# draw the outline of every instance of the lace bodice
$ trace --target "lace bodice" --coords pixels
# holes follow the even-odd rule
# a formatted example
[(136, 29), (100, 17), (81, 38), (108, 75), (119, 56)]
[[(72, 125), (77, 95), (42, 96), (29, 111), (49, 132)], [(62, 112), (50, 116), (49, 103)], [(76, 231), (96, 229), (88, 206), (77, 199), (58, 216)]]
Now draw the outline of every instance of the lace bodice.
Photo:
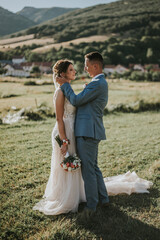
[(72, 105), (71, 104), (65, 97), (64, 111), (64, 116), (62, 117), (67, 118), (74, 118), (76, 110), (76, 108)]
[[(64, 116), (63, 117), (64, 119), (68, 118), (72, 118), (74, 120), (75, 115), (76, 111), (76, 108), (72, 105), (71, 104), (67, 99), (68, 98), (65, 98), (64, 109)], [(53, 100), (54, 108), (55, 106), (55, 102), (58, 91), (56, 91), (54, 95)]]

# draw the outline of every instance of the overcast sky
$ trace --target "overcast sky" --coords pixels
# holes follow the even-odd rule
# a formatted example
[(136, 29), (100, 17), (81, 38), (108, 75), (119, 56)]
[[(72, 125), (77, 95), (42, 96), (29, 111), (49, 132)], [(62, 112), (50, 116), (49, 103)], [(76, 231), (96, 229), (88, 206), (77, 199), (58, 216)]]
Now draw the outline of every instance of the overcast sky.
[(78, 7), (79, 8), (83, 8), (99, 4), (108, 3), (118, 1), (116, 0), (0, 0), (0, 6), (12, 12), (16, 12), (21, 10), (22, 8), (26, 6), (30, 6), (38, 8), (42, 8), (59, 7), (74, 8)]

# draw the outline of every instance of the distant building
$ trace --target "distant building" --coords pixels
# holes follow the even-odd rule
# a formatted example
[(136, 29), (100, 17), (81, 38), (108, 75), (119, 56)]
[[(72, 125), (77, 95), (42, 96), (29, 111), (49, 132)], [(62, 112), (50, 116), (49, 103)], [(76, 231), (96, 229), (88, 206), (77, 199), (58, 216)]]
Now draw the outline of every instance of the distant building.
[(119, 64), (119, 66), (118, 64), (115, 68), (115, 71), (120, 74), (125, 73), (123, 72), (128, 71), (128, 68), (125, 67)]
[(144, 67), (146, 71), (150, 70), (154, 72), (160, 72), (160, 69), (159, 64), (147, 64), (145, 65), (144, 66)]
[(34, 66), (38, 66), (40, 70), (40, 73), (44, 73), (49, 74), (47, 73), (52, 73), (52, 62), (23, 62), (19, 64), (6, 64), (2, 67), (8, 71), (3, 75), (8, 76), (25, 77), (29, 77), (31, 74), (32, 69)]
[(115, 72), (119, 73), (120, 74), (121, 74), (128, 70), (129, 69), (125, 67), (119, 64), (120, 65), (115, 66), (117, 65), (105, 65), (104, 69), (104, 73), (105, 73), (109, 76)]
[(140, 64), (129, 64), (129, 68), (133, 70), (142, 71), (140, 72), (145, 72), (145, 68)]
[(38, 66), (40, 70), (41, 73), (47, 73), (47, 74), (52, 72), (52, 62), (24, 62), (26, 63), (21, 63), (21, 65), (25, 71), (31, 71), (34, 66)]
[(32, 62), (23, 62), (25, 63), (21, 63), (21, 67), (22, 67), (24, 71), (26, 71), (30, 72), (32, 69), (34, 65)]
[(114, 65), (105, 65), (103, 70), (105, 74), (109, 76), (113, 73), (114, 73), (116, 66)]
[(47, 73), (47, 74), (52, 72), (52, 62), (35, 62), (34, 61), (33, 66), (38, 66), (42, 74), (43, 73)]
[(15, 64), (20, 64), (26, 62), (26, 61), (24, 56), (14, 56), (12, 59), (12, 63)]
[(3, 75), (8, 76), (23, 77), (28, 77), (30, 76), (30, 72), (28, 71), (23, 70), (23, 67), (22, 67), (18, 65), (11, 65), (8, 64), (3, 68), (7, 70), (7, 72)]
[(144, 67), (145, 69), (149, 68), (154, 69), (159, 69), (159, 64), (145, 64)]

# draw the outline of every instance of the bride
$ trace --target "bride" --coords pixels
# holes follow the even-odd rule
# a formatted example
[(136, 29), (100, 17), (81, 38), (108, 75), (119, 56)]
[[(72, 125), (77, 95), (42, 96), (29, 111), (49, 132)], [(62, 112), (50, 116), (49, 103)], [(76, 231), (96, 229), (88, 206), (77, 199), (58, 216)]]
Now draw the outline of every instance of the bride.
[[(56, 123), (53, 130), (52, 135), (52, 147), (51, 170), (49, 179), (44, 194), (43, 199), (34, 206), (32, 210), (38, 210), (43, 213), (47, 215), (56, 215), (64, 213), (73, 212), (78, 212), (78, 206), (80, 202), (85, 202), (86, 198), (84, 188), (84, 183), (82, 177), (80, 167), (77, 171), (66, 172), (60, 165), (64, 158), (64, 156), (68, 151), (71, 156), (76, 153), (75, 143), (74, 128), (74, 124), (76, 109), (65, 97), (62, 92), (59, 85), (55, 80), (55, 76), (65, 77), (69, 83), (75, 79), (76, 73), (72, 62), (68, 60), (59, 60), (53, 67), (55, 90), (53, 101), (56, 113)], [(115, 195), (123, 193), (130, 194), (134, 192), (141, 193), (148, 193), (148, 189), (152, 184), (151, 182), (142, 179), (137, 176), (135, 172), (127, 172), (126, 174), (105, 178), (104, 180), (108, 195)], [(55, 139), (58, 134), (64, 143), (61, 148), (59, 146)], [(68, 139), (71, 142), (68, 145)]]

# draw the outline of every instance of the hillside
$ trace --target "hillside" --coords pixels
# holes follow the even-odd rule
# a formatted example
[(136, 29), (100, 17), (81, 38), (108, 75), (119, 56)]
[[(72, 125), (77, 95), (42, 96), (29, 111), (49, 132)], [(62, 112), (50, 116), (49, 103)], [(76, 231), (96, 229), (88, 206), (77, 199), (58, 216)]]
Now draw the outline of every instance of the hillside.
[(30, 27), (34, 25), (35, 25), (35, 23), (29, 19), (28, 19), (24, 17), (11, 12), (1, 7), (0, 8), (0, 37), (6, 35), (22, 30)]
[(64, 14), (65, 13), (73, 11), (77, 9), (78, 8), (62, 8), (58, 7), (46, 8), (40, 8), (28, 7), (24, 7), (21, 11), (17, 12), (17, 15), (20, 15), (25, 17), (33, 21), (38, 24), (43, 22), (57, 17)]
[[(159, 0), (143, 0), (140, 2), (137, 0), (122, 0), (113, 3), (100, 5), (78, 10), (65, 14), (54, 19), (20, 32), (19, 34), (23, 35), (22, 38), (12, 38), (12, 42), (7, 39), (4, 41), (0, 41), (0, 60), (4, 59), (11, 60), (13, 55), (25, 55), (28, 62), (41, 61), (50, 61), (54, 62), (62, 58), (69, 58), (75, 61), (79, 72), (83, 72), (83, 56), (87, 53), (93, 51), (100, 51), (104, 57), (105, 64), (121, 64), (127, 66), (131, 64), (160, 64), (160, 17)], [(32, 37), (31, 39), (27, 39), (28, 36)], [(147, 78), (151, 79), (149, 75)]]
[(147, 35), (152, 35), (156, 36), (160, 34), (160, 15), (159, 0), (123, 0), (107, 4), (103, 4), (95, 6), (77, 10), (58, 17), (45, 23), (27, 30), (25, 34), (36, 34), (37, 37), (48, 36), (53, 36), (57, 42), (68, 41), (76, 38), (92, 36), (93, 35), (104, 35), (110, 33), (120, 33), (121, 37), (126, 37), (133, 36), (137, 38)]

